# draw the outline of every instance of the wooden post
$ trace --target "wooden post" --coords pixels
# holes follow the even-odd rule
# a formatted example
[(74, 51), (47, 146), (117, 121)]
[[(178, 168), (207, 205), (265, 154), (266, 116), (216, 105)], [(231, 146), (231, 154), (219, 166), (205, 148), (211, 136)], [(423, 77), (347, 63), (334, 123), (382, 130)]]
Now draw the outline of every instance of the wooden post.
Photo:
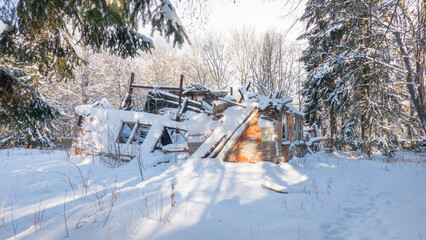
[(131, 76), (131, 78), (129, 84), (129, 90), (125, 100), (124, 105), (122, 108), (124, 110), (130, 110), (131, 102), (132, 98), (133, 86), (132, 86), (134, 82), (134, 74), (132, 71)]
[(81, 127), (82, 123), (82, 115), (78, 115), (78, 119), (77, 124), (78, 127)]
[[(179, 89), (179, 107), (178, 109), (182, 108), (181, 107), (182, 98), (183, 86), (183, 82), (184, 76), (182, 73), (181, 75)], [(176, 116), (176, 121), (180, 121), (180, 117), (178, 112)]]
[(294, 137), (295, 130), (294, 132), (294, 115), (292, 111), (291, 110), (288, 118), (288, 136), (290, 143), (294, 142), (295, 138)]
[(232, 97), (233, 93), (233, 89), (234, 88), (230, 87), (230, 94)]

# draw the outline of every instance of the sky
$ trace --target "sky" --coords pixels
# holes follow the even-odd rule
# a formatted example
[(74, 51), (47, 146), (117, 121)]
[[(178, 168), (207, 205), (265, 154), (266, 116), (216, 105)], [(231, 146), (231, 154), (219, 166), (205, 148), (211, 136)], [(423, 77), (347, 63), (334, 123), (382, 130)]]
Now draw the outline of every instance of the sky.
[[(260, 33), (273, 28), (277, 30), (286, 31), (290, 29), (290, 27), (302, 13), (305, 5), (299, 1), (293, 0), (239, 0), (235, 3), (230, 0), (216, 0), (211, 5), (210, 17), (207, 23), (207, 30), (212, 29), (224, 32), (234, 29), (240, 29), (245, 26), (250, 27), (254, 27)], [(288, 38), (295, 39), (300, 32), (301, 28), (300, 24), (297, 24), (288, 35)]]
[[(179, 15), (186, 28), (192, 28), (197, 29), (191, 32), (202, 34), (211, 31), (216, 31), (226, 34), (233, 30), (237, 30), (245, 27), (254, 27), (259, 34), (269, 29), (275, 28), (277, 30), (288, 31), (298, 17), (302, 14), (304, 7), (304, 1), (292, 0), (234, 0), (219, 0), (208, 1), (208, 6), (205, 10), (207, 19), (202, 26), (188, 26), (190, 21), (184, 12), (179, 8), (182, 6), (176, 6)], [(300, 35), (302, 27), (300, 23), (297, 23), (286, 36), (290, 40), (295, 40), (298, 35)], [(0, 32), (4, 30), (4, 25), (0, 20)]]

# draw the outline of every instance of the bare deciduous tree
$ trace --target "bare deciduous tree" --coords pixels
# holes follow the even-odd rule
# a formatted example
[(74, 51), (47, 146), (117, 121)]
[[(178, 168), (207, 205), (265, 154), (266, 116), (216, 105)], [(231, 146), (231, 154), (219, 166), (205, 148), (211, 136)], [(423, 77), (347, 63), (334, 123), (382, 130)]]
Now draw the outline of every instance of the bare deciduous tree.
[(219, 89), (226, 89), (230, 84), (234, 73), (232, 70), (231, 61), (227, 53), (226, 44), (223, 38), (218, 34), (210, 34), (203, 38), (194, 41), (191, 51), (192, 51), (191, 64), (193, 68), (193, 74), (190, 74), (191, 78), (205, 85)]
[(300, 87), (300, 83), (305, 73), (304, 74), (303, 64), (298, 61), (300, 57), (301, 51), (300, 47), (294, 43), (290, 44), (286, 44), (283, 34), (272, 30), (265, 33), (256, 44), (255, 50), (251, 56), (250, 67), (254, 80), (257, 85), (261, 84), (272, 91), (279, 89), (283, 90), (284, 95), (288, 96), (295, 97)]
[(254, 50), (254, 46), (253, 44), (256, 40), (255, 33), (255, 29), (253, 28), (244, 27), (241, 31), (234, 30), (231, 32), (230, 49), (231, 58), (233, 66), (238, 77), (240, 85), (244, 86), (248, 80), (250, 73), (250, 59), (252, 55)]
[(183, 55), (178, 53), (177, 49), (172, 47), (172, 46), (164, 41), (158, 40), (154, 50), (150, 53), (144, 53), (138, 61), (138, 65), (141, 69), (139, 71), (140, 77), (143, 81), (153, 85), (174, 85), (179, 84), (179, 76), (189, 68), (188, 64)]

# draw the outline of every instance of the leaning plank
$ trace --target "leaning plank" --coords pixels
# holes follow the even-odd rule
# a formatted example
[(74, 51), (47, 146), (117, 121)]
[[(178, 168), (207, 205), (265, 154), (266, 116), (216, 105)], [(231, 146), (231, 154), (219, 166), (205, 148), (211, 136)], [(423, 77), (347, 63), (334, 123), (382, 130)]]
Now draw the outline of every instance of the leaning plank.
[(227, 137), (227, 141), (217, 149), (215, 149), (215, 154), (211, 157), (216, 157), (220, 159), (220, 160), (224, 160), (225, 158), (230, 152), (235, 145), (238, 139), (244, 131), (248, 126), (249, 124), (256, 115), (258, 111), (258, 109), (256, 108), (252, 110), (252, 112), (247, 117), (243, 123), (239, 126), (238, 127), (228, 139)]
[(209, 156), (212, 148), (214, 149), (214, 145), (219, 144), (222, 140), (224, 136), (231, 136), (234, 131), (242, 124), (243, 124), (250, 115), (257, 104), (253, 103), (248, 105), (247, 108), (243, 108), (236, 106), (228, 108), (224, 113), (224, 117), (222, 119), (223, 122), (218, 126), (216, 127), (212, 133), (204, 142), (194, 153), (190, 158), (202, 158), (205, 156)]
[(134, 137), (135, 137), (137, 130), (139, 126), (139, 123), (137, 122), (133, 124), (135, 125), (134, 126), (129, 138), (128, 139), (126, 143), (127, 144), (131, 144)]
[(155, 146), (161, 137), (163, 132), (164, 124), (164, 123), (157, 121), (153, 123), (149, 131), (148, 132), (146, 137), (141, 146), (140, 154), (141, 153), (142, 154), (154, 151)]
[(226, 137), (228, 136), (224, 135), (217, 143), (212, 146), (209, 150), (203, 157), (204, 158), (211, 156), (212, 153), (217, 147), (218, 146), (225, 142), (226, 142)]
[(219, 98), (217, 99), (231, 104), (240, 106), (245, 108), (246, 106), (244, 104), (238, 103), (234, 101), (231, 101), (223, 98)]
[(188, 98), (184, 98), (184, 100), (181, 106), (180, 107), (178, 113), (180, 117), (183, 113), (185, 109), (188, 102)]

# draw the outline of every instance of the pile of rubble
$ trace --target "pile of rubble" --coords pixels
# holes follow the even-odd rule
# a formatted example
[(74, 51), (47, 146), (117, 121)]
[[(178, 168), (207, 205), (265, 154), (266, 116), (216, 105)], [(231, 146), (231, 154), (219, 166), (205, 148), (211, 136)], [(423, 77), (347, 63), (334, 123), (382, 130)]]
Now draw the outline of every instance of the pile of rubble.
[[(193, 83), (186, 86), (170, 86), (151, 86), (134, 84), (131, 80), (128, 94), (120, 110), (115, 109), (104, 99), (92, 105), (84, 105), (76, 107), (78, 118), (79, 135), (73, 146), (73, 153), (78, 154), (105, 155), (114, 156), (122, 160), (129, 160), (136, 156), (157, 150), (161, 150), (165, 153), (174, 152), (187, 152), (193, 158), (218, 158), (225, 161), (236, 162), (252, 162), (269, 161), (277, 163), (290, 160), (294, 155), (301, 156), (318, 148), (318, 144), (322, 139), (318, 134), (318, 128), (307, 129), (304, 134), (303, 115), (296, 108), (291, 105), (292, 99), (283, 96), (282, 91), (270, 92), (262, 87), (262, 94), (249, 92), (250, 85), (238, 89), (238, 93), (234, 96), (231, 92), (211, 90), (202, 85)], [(145, 103), (144, 112), (132, 111), (132, 93), (135, 88), (149, 89)]]

